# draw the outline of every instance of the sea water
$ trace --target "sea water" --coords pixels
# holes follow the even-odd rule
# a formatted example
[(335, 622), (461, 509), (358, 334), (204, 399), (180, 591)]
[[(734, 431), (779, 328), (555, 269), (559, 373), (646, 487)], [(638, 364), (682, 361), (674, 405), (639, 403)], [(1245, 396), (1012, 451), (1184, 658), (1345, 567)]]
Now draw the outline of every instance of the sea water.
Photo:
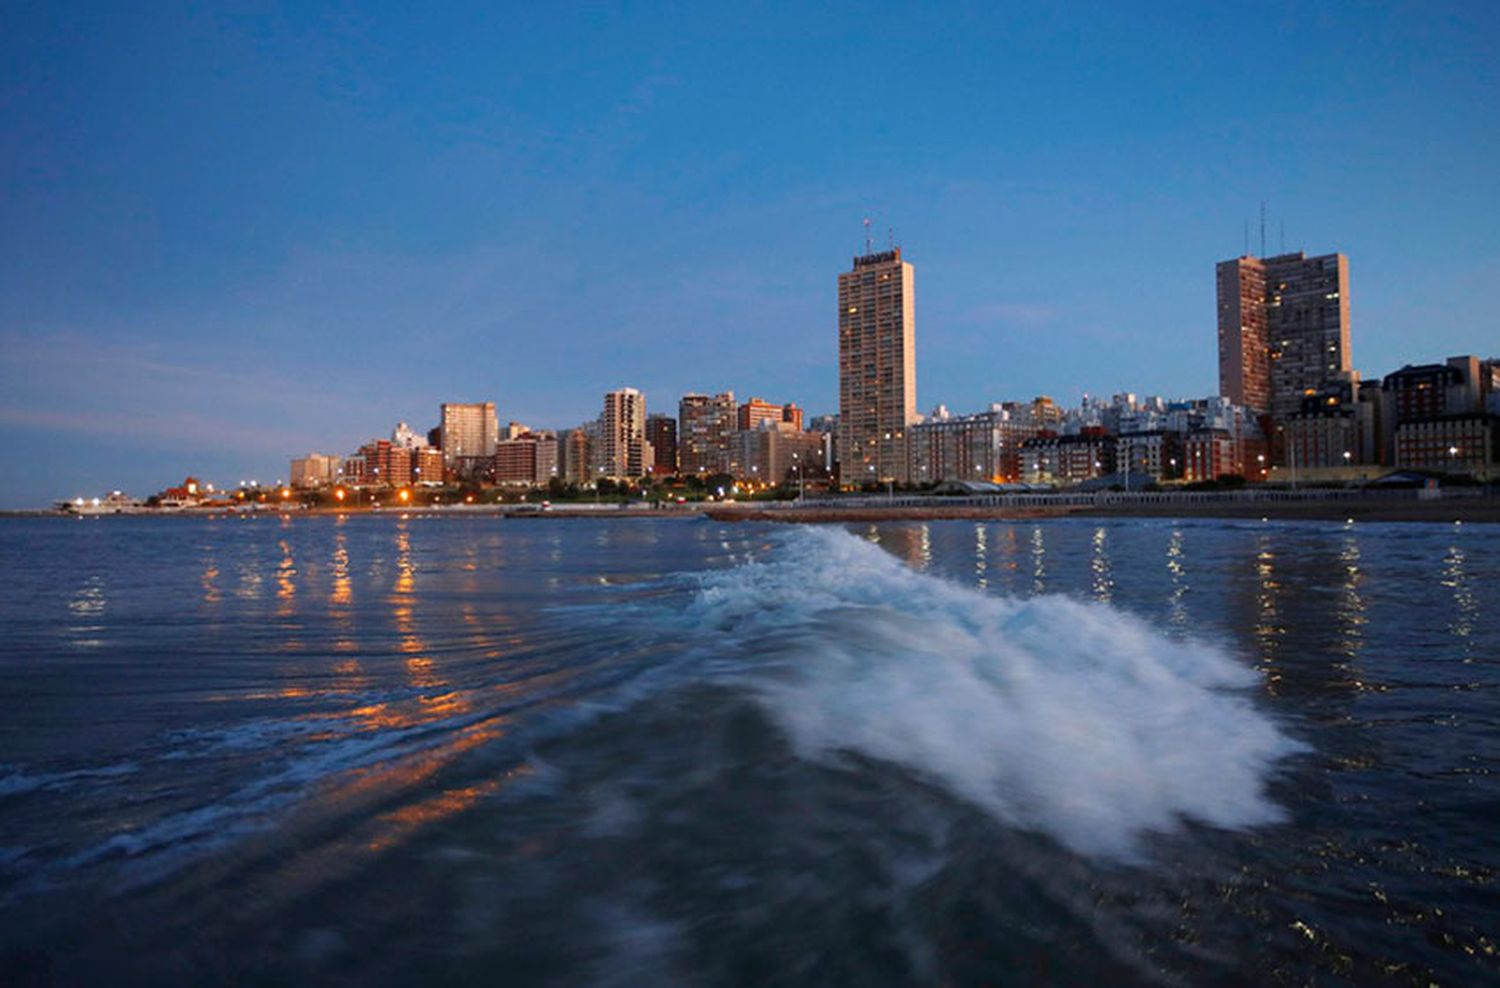
[(1477, 983), (1500, 978), (1500, 527), (1146, 520), (771, 526), (677, 520), (391, 516), (41, 519), (0, 522), (0, 982), (71, 983), (942, 984), (1300, 982)]

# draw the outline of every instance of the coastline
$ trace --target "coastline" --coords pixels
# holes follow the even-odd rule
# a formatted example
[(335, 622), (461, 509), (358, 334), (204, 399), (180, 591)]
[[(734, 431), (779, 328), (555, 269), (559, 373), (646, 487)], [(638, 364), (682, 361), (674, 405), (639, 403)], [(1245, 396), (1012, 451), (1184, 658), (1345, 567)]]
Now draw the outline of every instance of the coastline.
[(736, 505), (717, 505), (704, 511), (711, 520), (731, 522), (760, 521), (791, 523), (828, 523), (949, 520), (1018, 521), (1066, 517), (1105, 518), (1195, 518), (1237, 520), (1271, 520), (1459, 523), (1500, 523), (1500, 497), (1465, 497), (1427, 500), (1399, 499), (1325, 499), (1304, 501), (1224, 502), (1173, 501), (1141, 504), (1119, 503), (1018, 506), (996, 505), (898, 505), (887, 507), (867, 505), (845, 508), (836, 506), (768, 509)]
[(0, 518), (150, 517), (155, 518), (299, 517), (304, 516), (486, 517), (514, 519), (690, 519), (701, 517), (723, 522), (772, 522), (798, 524), (936, 520), (1021, 521), (1069, 517), (1102, 518), (1199, 518), (1271, 520), (1461, 523), (1500, 524), (1500, 495), (1429, 498), (1352, 496), (1334, 496), (1303, 499), (1207, 500), (1183, 496), (1133, 502), (1122, 499), (1068, 499), (1066, 503), (943, 503), (935, 499), (915, 505), (910, 498), (889, 506), (864, 499), (854, 503), (827, 501), (799, 504), (795, 502), (704, 503), (657, 508), (634, 505), (555, 505), (544, 511), (503, 504), (390, 508), (364, 507), (269, 509), (249, 511), (200, 510), (146, 511), (76, 515), (45, 509), (0, 511)]

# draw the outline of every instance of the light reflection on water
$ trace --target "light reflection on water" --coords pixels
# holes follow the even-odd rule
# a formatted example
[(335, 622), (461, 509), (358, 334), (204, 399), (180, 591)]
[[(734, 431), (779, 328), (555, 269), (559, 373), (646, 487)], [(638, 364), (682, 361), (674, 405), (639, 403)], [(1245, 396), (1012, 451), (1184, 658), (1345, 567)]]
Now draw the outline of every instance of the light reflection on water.
[(1031, 533), (1032, 579), (1032, 593), (1040, 594), (1046, 592), (1046, 555), (1045, 542), (1042, 525), (1035, 525)]
[[(1164, 956), (1179, 967), (1146, 969), (1179, 982), (1361, 980), (1379, 961), (1439, 983), (1482, 983), (1490, 915), (1475, 905), (1500, 873), (1485, 808), (1500, 798), (1483, 725), (1500, 722), (1500, 544), (1482, 529), (1437, 533), (1419, 527), (1001, 522), (855, 526), (853, 530), (911, 566), (994, 593), (1059, 593), (1138, 614), (1174, 637), (1219, 640), (1265, 675), (1260, 703), (1291, 725), (1310, 752), (1271, 784), (1288, 822), (1247, 834), (1191, 831), (1152, 862), (1105, 870), (984, 827), (967, 810), (912, 792), (875, 766), (847, 764), (806, 778), (794, 750), (760, 735), (746, 699), (725, 709), (715, 695), (645, 699), (599, 720), (609, 688), (636, 670), (682, 660), (653, 608), (678, 604), (692, 581), (657, 580), (781, 552), (779, 529), (681, 522), (470, 522), (377, 517), (198, 523), (144, 529), (186, 565), (151, 567), (140, 537), (42, 574), (12, 569), (49, 603), (48, 622), (24, 626), (20, 607), (3, 614), (12, 631), (32, 636), (0, 679), (0, 921), (11, 876), (91, 882), (122, 897), (113, 877), (132, 872), (163, 882), (161, 899), (120, 901), (255, 966), (252, 943), (301, 976), (319, 979), (298, 946), (303, 930), (333, 928), (356, 943), (361, 925), (340, 919), (354, 913), (393, 943), (428, 943), (436, 975), (453, 973), (454, 931), (471, 923), (478, 941), (555, 911), (556, 922), (517, 938), (598, 953), (598, 944), (579, 944), (574, 904), (612, 871), (654, 882), (652, 929), (668, 928), (705, 957), (734, 947), (709, 939), (696, 916), (720, 916), (806, 963), (787, 931), (764, 933), (770, 913), (850, 919), (844, 909), (874, 887), (935, 928), (942, 945), (972, 925), (980, 941), (1023, 950), (1008, 939), (1037, 916), (1037, 901), (1064, 917), (1028, 945), (1054, 965), (1069, 941), (1098, 956), (1125, 940), (1139, 956)], [(902, 864), (933, 859), (914, 893), (880, 873), (885, 856)], [(892, 835), (914, 798), (935, 834)], [(48, 663), (86, 646), (108, 669)], [(1066, 905), (1078, 888), (1089, 888), (1088, 921), (1071, 923)], [(892, 922), (882, 942), (928, 936), (927, 926)], [(7, 796), (29, 780), (88, 770), (87, 782), (59, 781)], [(1377, 938), (1349, 919), (1352, 902), (1366, 903)], [(722, 663), (729, 632), (697, 643)], [(67, 870), (103, 845), (87, 877)], [(95, 725), (139, 725), (123, 742)], [(378, 937), (357, 941), (371, 958), (391, 945)], [(835, 952), (856, 957), (868, 941), (855, 936)], [(1028, 861), (1055, 878), (1028, 885)], [(847, 800), (849, 817), (818, 815)]]
[(988, 553), (987, 540), (988, 530), (986, 524), (975, 524), (975, 583), (978, 588), (983, 590), (988, 588), (987, 570), (988, 562)]
[(1111, 563), (1107, 545), (1107, 529), (1100, 525), (1093, 534), (1090, 567), (1092, 575), (1092, 594), (1100, 602), (1109, 603), (1113, 596), (1114, 583), (1111, 571)]
[(1166, 551), (1167, 567), (1171, 589), (1168, 596), (1169, 623), (1176, 628), (1181, 629), (1188, 625), (1189, 619), (1185, 598), (1188, 591), (1188, 583), (1184, 562), (1185, 557), (1183, 531), (1179, 528), (1174, 528), (1168, 541)]
[(1254, 634), (1261, 662), (1261, 668), (1266, 677), (1268, 691), (1274, 693), (1281, 679), (1281, 672), (1278, 666), (1280, 639), (1286, 630), (1279, 625), (1279, 597), (1281, 588), (1276, 578), (1277, 557), (1273, 549), (1273, 533), (1264, 530), (1257, 539), (1254, 557), (1257, 614)]

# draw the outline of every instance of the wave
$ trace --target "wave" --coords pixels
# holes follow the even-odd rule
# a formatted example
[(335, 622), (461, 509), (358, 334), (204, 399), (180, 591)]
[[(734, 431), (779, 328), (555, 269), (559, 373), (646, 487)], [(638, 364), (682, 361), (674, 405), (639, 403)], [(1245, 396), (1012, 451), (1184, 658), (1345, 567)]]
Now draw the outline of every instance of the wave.
[(904, 767), (1014, 826), (1042, 832), (1083, 855), (1135, 858), (1147, 833), (1177, 830), (1187, 821), (1228, 829), (1270, 824), (1283, 818), (1265, 788), (1277, 761), (1303, 748), (1254, 705), (1246, 690), (1258, 681), (1251, 670), (1211, 644), (1167, 639), (1136, 617), (1107, 606), (1053, 595), (1023, 600), (997, 597), (909, 569), (882, 549), (841, 529), (795, 529), (766, 559), (704, 576), (686, 615), (695, 632), (750, 658), (754, 691), (805, 758), (837, 763), (850, 753)]

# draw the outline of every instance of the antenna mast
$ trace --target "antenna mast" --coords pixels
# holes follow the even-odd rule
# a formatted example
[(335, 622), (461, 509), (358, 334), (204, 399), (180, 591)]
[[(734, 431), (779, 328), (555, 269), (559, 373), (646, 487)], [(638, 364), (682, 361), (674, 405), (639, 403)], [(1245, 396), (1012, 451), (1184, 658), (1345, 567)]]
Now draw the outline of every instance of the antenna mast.
[(871, 225), (870, 219), (867, 216), (863, 221), (865, 237), (865, 255), (872, 254), (872, 245), (870, 229)]
[(1260, 203), (1260, 256), (1264, 258), (1266, 251), (1266, 231), (1265, 227), (1266, 221), (1266, 205), (1263, 199)]

